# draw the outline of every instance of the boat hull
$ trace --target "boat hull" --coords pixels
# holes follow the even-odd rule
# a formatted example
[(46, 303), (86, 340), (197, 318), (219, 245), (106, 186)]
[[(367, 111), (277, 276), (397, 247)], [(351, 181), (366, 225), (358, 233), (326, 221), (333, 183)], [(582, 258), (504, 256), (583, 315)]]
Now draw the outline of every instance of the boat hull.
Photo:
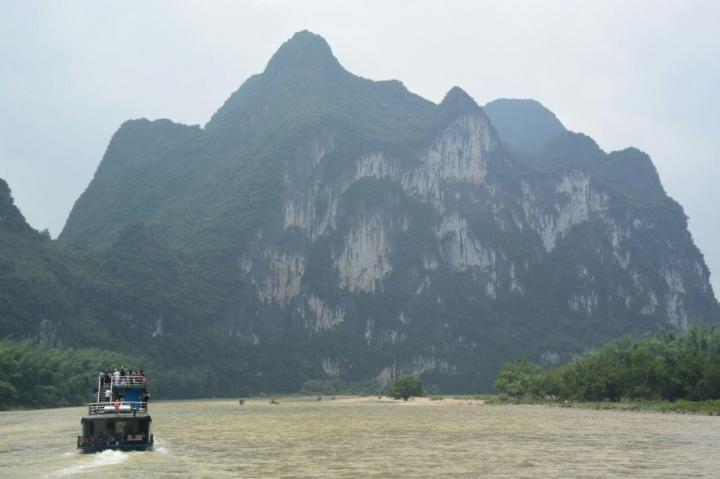
[(146, 415), (110, 414), (97, 414), (83, 417), (81, 421), (82, 434), (77, 437), (77, 448), (84, 453), (100, 452), (108, 449), (124, 451), (143, 451), (152, 449), (154, 442), (154, 437), (150, 429), (152, 418)]

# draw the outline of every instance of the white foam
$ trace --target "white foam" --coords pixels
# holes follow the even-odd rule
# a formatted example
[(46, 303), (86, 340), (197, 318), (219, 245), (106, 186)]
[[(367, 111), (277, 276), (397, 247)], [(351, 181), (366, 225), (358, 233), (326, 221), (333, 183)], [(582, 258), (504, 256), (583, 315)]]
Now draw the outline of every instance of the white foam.
[(47, 474), (42, 477), (51, 478), (66, 477), (102, 467), (107, 466), (115, 465), (125, 461), (130, 457), (128, 453), (115, 450), (107, 450), (102, 452), (90, 455), (80, 455), (79, 463)]
[(164, 441), (160, 439), (155, 439), (154, 442), (153, 450), (154, 452), (158, 452), (162, 454), (167, 454), (168, 452), (168, 444)]

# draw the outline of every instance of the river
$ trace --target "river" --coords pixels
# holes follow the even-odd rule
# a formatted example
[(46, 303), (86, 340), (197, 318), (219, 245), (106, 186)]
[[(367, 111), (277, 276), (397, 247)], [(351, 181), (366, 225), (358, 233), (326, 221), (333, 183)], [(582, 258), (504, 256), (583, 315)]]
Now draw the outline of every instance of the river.
[(366, 400), (313, 400), (281, 399), (278, 406), (257, 398), (240, 407), (236, 401), (184, 401), (158, 402), (151, 405), (156, 445), (154, 452), (111, 452), (83, 455), (75, 452), (75, 441), (84, 407), (0, 412), (0, 478), (79, 478), (298, 478), (411, 477), (415, 478), (466, 477), (717, 477), (720, 472), (720, 417), (554, 408), (542, 406), (492, 406), (462, 401), (423, 401), (396, 403)]

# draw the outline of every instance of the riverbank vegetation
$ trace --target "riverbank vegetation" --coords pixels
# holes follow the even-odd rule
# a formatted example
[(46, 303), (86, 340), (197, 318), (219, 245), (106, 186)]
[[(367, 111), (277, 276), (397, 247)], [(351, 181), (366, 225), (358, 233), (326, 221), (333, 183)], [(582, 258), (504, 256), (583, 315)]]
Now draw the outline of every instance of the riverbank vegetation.
[(621, 400), (613, 402), (609, 401), (584, 401), (562, 400), (551, 398), (543, 398), (543, 399), (528, 397), (517, 399), (501, 394), (493, 395), (471, 396), (475, 399), (482, 399), (485, 405), (538, 405), (563, 408), (586, 409), (617, 411), (653, 412), (664, 413), (697, 414), (715, 416), (720, 416), (720, 400), (694, 401), (680, 399), (676, 401), (658, 400)]
[(301, 395), (314, 396), (318, 395), (325, 396), (338, 396), (342, 395), (357, 396), (375, 396), (387, 393), (386, 389), (375, 381), (357, 382), (351, 382), (345, 381), (339, 378), (330, 378), (328, 379), (315, 379), (305, 381), (297, 394)]
[(134, 366), (145, 362), (140, 358), (135, 358), (116, 352), (97, 349), (51, 349), (26, 341), (17, 342), (7, 341), (0, 341), (0, 409), (50, 407), (73, 405), (91, 402), (93, 387), (98, 374), (103, 369), (123, 365)]
[(597, 350), (582, 355), (570, 363), (547, 371), (524, 359), (506, 364), (497, 376), (496, 389), (503, 396), (498, 400), (510, 402), (552, 401), (567, 405), (582, 403), (603, 405), (610, 403), (628, 403), (627, 408), (656, 409), (680, 412), (720, 413), (720, 328), (692, 328), (683, 333), (665, 331), (647, 339), (621, 339)]
[[(720, 415), (720, 328), (692, 328), (686, 332), (662, 332), (652, 337), (640, 339), (625, 338), (580, 356), (570, 363), (548, 370), (523, 359), (506, 364), (498, 375), (496, 385), (498, 396), (481, 396), (489, 404), (526, 403), (547, 403), (564, 407), (574, 407), (692, 413)], [(151, 379), (154, 397), (171, 398), (191, 397), (178, 384), (190, 384), (197, 393), (217, 390), (201, 381), (203, 362), (195, 364), (199, 369), (187, 368), (182, 379), (174, 372), (151, 358), (97, 349), (48, 348), (32, 342), (0, 340), (0, 409), (50, 407), (82, 404), (90, 401), (95, 379), (100, 370), (119, 366), (142, 367)], [(305, 381), (299, 393), (309, 395), (335, 395), (374, 396), (387, 393), (387, 389), (374, 382), (354, 383), (331, 377), (330, 379)], [(228, 382), (240, 376), (228, 374)], [(236, 393), (232, 388), (225, 388), (231, 396)]]

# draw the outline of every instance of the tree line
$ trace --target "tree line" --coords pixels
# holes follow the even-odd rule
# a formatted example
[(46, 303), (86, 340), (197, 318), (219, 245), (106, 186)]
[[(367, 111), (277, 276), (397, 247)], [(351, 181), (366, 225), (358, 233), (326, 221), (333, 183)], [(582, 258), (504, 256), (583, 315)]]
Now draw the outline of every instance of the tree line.
[(26, 341), (17, 342), (2, 340), (0, 344), (0, 409), (48, 407), (74, 405), (92, 402), (92, 395), (98, 374), (102, 369), (141, 364), (141, 360), (116, 352), (97, 349), (52, 349)]
[(709, 328), (693, 327), (685, 332), (663, 331), (651, 337), (641, 339), (623, 338), (597, 350), (586, 353), (569, 363), (547, 371), (524, 359), (508, 363), (499, 372), (495, 386), (498, 392), (514, 398), (526, 398), (583, 401), (658, 400), (675, 401), (681, 399), (695, 401), (711, 400), (720, 398), (720, 329), (713, 327)]

